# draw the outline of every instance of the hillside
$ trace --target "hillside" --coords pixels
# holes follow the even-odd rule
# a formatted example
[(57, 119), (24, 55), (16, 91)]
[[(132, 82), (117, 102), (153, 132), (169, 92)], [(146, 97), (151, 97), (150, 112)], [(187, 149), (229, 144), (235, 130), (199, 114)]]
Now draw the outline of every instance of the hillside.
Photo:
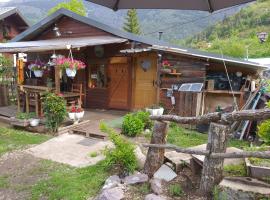
[[(208, 17), (209, 13), (205, 12), (193, 11), (167, 10), (139, 10), (138, 13), (139, 18), (142, 28), (143, 35), (147, 37), (154, 37), (158, 38), (158, 32), (163, 30), (164, 34), (163, 39), (169, 41), (179, 40), (198, 33), (205, 29), (205, 28), (214, 24), (220, 21), (224, 18), (224, 15), (229, 16), (238, 12), (241, 7), (235, 7), (219, 13), (212, 15)], [(19, 8), (22, 13), (26, 16), (29, 21), (33, 24), (41, 19), (46, 16), (48, 10), (63, 0), (10, 0), (9, 2), (1, 3), (0, 1), (0, 6), (14, 6)], [(88, 12), (88, 16), (93, 16), (97, 18), (103, 22), (109, 25), (122, 29), (124, 19), (126, 15), (126, 11), (119, 11), (115, 12), (109, 9), (93, 4), (89, 2), (84, 2)], [(191, 24), (181, 25), (182, 24), (194, 20), (194, 23)]]
[(270, 33), (270, 0), (261, 0), (242, 9), (236, 14), (232, 16), (226, 18), (220, 22), (213, 26), (209, 27), (201, 33), (194, 36), (184, 41), (183, 44), (191, 47), (218, 53), (222, 50), (224, 54), (236, 57), (242, 58), (246, 58), (248, 53), (248, 58), (270, 57), (270, 38), (264, 43), (260, 43), (256, 33), (265, 32)]

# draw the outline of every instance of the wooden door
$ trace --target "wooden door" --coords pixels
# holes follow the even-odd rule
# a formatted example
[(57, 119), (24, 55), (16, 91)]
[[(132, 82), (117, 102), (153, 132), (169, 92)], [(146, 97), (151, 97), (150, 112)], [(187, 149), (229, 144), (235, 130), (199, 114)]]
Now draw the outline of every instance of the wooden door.
[[(157, 103), (157, 89), (155, 85), (155, 81), (157, 80), (157, 60), (156, 55), (149, 55), (149, 54), (146, 56), (141, 56), (136, 59), (135, 74), (135, 82), (134, 103), (134, 109), (140, 109), (153, 105)], [(142, 62), (150, 62), (151, 64), (149, 68), (144, 70), (142, 67)]]
[(129, 109), (129, 97), (128, 99), (129, 93), (129, 85), (130, 77), (129, 68), (128, 64), (124, 63), (125, 64), (119, 63), (117, 64), (110, 64), (108, 68), (108, 90), (109, 88), (108, 106), (109, 108), (118, 109)]

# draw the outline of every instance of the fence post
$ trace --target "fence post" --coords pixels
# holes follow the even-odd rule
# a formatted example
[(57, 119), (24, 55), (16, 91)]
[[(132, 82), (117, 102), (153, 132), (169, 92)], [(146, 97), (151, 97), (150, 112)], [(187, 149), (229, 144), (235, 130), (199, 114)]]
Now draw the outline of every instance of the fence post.
[[(160, 168), (164, 161), (164, 157), (165, 149), (161, 148), (153, 148), (149, 147), (147, 155), (146, 160), (144, 167), (144, 172), (150, 177), (152, 177), (156, 171)], [(166, 122), (155, 121), (153, 132), (151, 140), (151, 144), (166, 144), (166, 140), (167, 124)]]
[[(208, 156), (205, 156), (202, 173), (200, 185), (200, 192), (205, 195), (210, 195), (214, 188), (214, 186), (218, 184), (222, 179), (223, 165), (224, 159), (222, 158), (212, 158)], [(210, 126), (208, 135), (208, 139), (207, 150), (209, 150), (211, 156), (211, 153), (224, 153), (226, 152), (227, 142), (227, 135), (229, 132), (229, 127), (225, 125), (214, 123), (210, 123)]]

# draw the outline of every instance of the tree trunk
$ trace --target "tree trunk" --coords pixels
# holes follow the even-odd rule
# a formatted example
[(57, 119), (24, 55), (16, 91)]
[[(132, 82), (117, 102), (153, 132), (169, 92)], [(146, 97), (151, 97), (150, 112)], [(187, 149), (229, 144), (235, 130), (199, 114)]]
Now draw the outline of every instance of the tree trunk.
[[(160, 168), (164, 161), (164, 157), (165, 149), (162, 149), (150, 147), (147, 154), (146, 161), (144, 167), (144, 172), (150, 177), (152, 177), (156, 171)], [(156, 121), (154, 125), (153, 134), (151, 140), (151, 144), (166, 144), (166, 137), (167, 127), (167, 123), (163, 122)]]
[[(213, 190), (214, 186), (218, 184), (221, 180), (222, 179), (223, 165), (224, 158), (212, 158), (209, 156), (205, 156), (204, 162), (203, 164), (203, 168), (200, 185), (200, 190), (202, 194), (206, 195), (210, 195)], [(207, 150), (209, 150), (211, 156), (211, 153), (224, 153), (226, 152), (227, 142), (227, 135), (229, 132), (229, 128), (228, 126), (215, 123), (211, 123), (210, 126), (209, 130), (208, 139)]]

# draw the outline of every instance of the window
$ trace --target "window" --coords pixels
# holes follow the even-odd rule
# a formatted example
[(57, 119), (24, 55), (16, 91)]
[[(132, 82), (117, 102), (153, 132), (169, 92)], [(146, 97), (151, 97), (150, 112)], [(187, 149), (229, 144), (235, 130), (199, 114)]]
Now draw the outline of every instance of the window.
[(88, 86), (91, 88), (106, 88), (107, 86), (107, 81), (106, 68), (105, 64), (96, 64), (98, 65), (94, 65), (90, 66), (89, 82)]

